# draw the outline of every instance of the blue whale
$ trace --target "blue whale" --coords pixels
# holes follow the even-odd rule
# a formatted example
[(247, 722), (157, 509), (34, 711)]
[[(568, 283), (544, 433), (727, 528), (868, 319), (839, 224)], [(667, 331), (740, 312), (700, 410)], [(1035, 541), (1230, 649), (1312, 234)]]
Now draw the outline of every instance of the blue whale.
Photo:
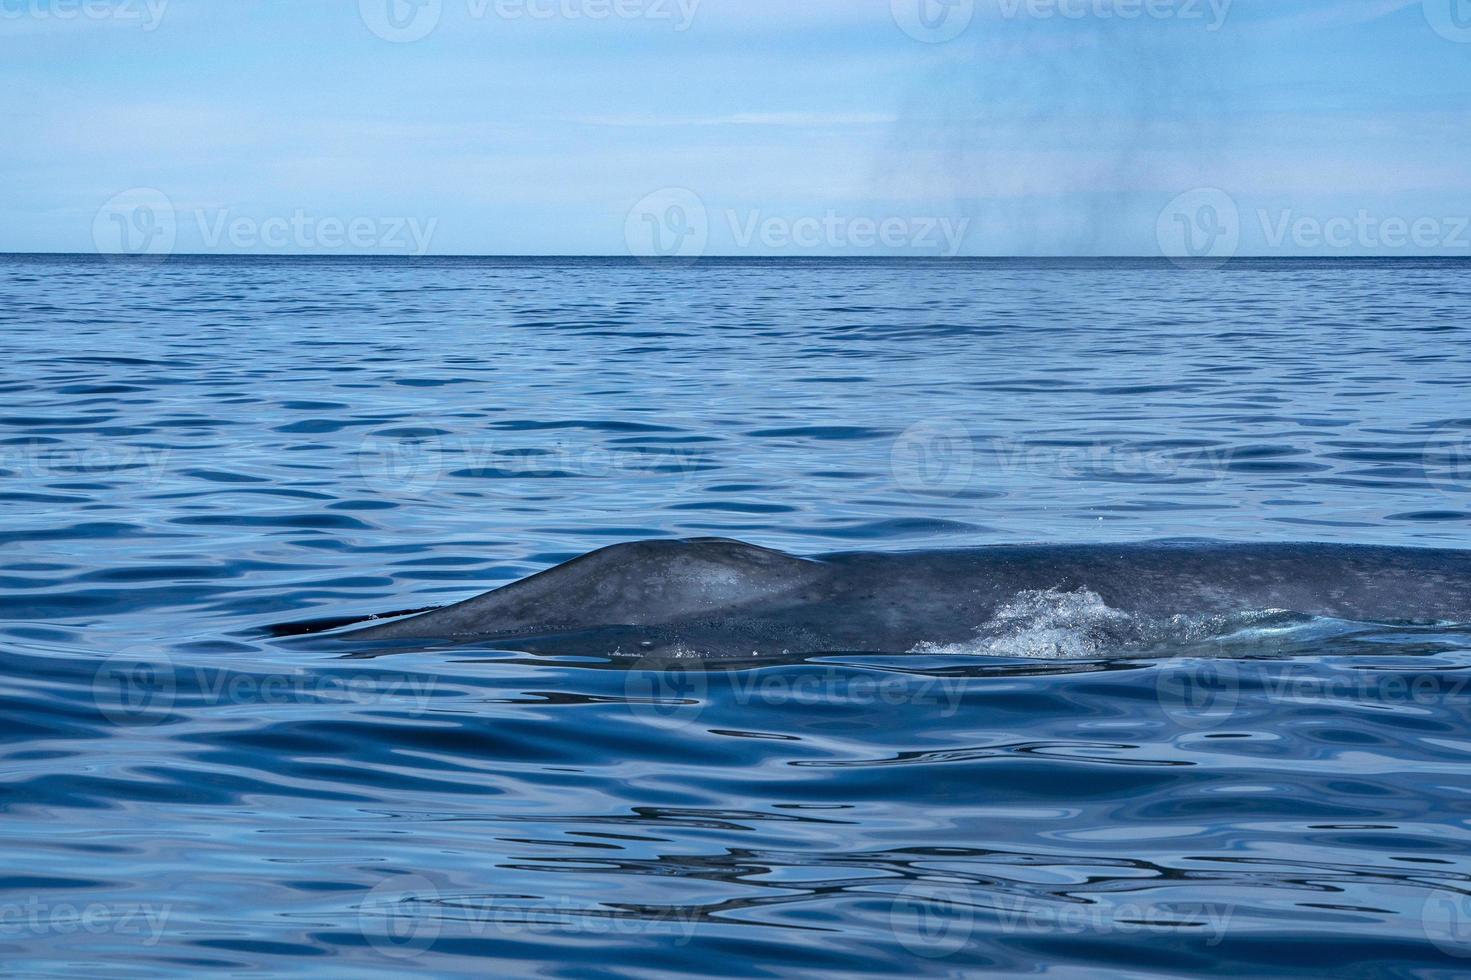
[(352, 632), (351, 639), (470, 642), (514, 650), (721, 658), (849, 652), (906, 652), (968, 643), (991, 627), (1046, 610), (1082, 606), (1091, 611), (1090, 628), (1138, 632), (1138, 624), (1270, 612), (1378, 623), (1471, 624), (1471, 552), (1330, 544), (1235, 544), (1189, 541), (1126, 545), (1000, 546), (951, 551), (831, 554), (806, 558), (723, 538), (631, 542), (604, 548), (462, 603)]

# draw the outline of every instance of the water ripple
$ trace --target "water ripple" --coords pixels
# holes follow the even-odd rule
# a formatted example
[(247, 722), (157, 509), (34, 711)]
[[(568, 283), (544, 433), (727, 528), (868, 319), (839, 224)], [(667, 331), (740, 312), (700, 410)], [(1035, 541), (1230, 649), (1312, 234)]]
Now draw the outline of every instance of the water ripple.
[(176, 259), (157, 267), (59, 257), (1, 257), (0, 499), (10, 516), (0, 533), (0, 956), (14, 975), (292, 972), (339, 976), (521, 972), (576, 976), (713, 974), (739, 961), (767, 974), (1033, 972), (1044, 962), (1063, 975), (1456, 976), (1471, 956), (1471, 830), (1467, 829), (1471, 636), (1465, 628), (1252, 618), (1211, 623), (1119, 623), (1080, 594), (1025, 594), (969, 649), (671, 669), (633, 662), (455, 647), (352, 660), (313, 636), (272, 636), (281, 622), (319, 625), (460, 599), (620, 539), (726, 533), (794, 552), (1179, 537), (1467, 546), (1471, 507), (1467, 276), (1464, 262), (1236, 263), (1207, 275), (1146, 263), (706, 263), (687, 269), (603, 261)]

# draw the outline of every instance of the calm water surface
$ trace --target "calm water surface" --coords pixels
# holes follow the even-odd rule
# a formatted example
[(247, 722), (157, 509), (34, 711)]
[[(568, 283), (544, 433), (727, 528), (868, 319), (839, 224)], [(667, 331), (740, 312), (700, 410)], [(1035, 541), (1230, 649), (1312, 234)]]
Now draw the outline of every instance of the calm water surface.
[(10, 976), (311, 973), (359, 977), (475, 973), (593, 976), (1027, 973), (1157, 975), (1453, 976), (1471, 965), (1471, 629), (1277, 620), (1207, 642), (1075, 654), (1088, 622), (1045, 616), (1012, 651), (843, 655), (708, 671), (461, 647), (358, 660), (322, 637), (272, 637), (272, 625), (445, 604), (621, 539), (719, 534), (805, 554), (1033, 541), (1312, 540), (1471, 548), (1471, 265), (1452, 262), (1238, 263), (1214, 272), (1143, 263), (708, 262), (689, 269), (600, 261), (173, 260), (157, 266), (57, 257), (0, 257), (0, 961)]

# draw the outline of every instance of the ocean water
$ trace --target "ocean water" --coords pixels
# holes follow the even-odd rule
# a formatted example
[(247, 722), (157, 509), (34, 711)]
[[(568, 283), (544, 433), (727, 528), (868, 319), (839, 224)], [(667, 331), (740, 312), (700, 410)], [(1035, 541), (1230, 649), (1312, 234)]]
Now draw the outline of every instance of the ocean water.
[(1471, 264), (1449, 261), (1237, 262), (1216, 270), (1140, 262), (709, 261), (686, 267), (594, 260), (171, 259), (162, 263), (0, 256), (0, 963), (8, 976), (525, 974), (564, 976), (922, 974), (1453, 976), (1471, 967), (1471, 628), (1310, 620), (1261, 612), (1172, 632), (1138, 628), (1085, 593), (1020, 595), (968, 645), (706, 668), (457, 646), (359, 660), (328, 636), (274, 636), (273, 627), (447, 604), (617, 540), (722, 535), (799, 553), (1191, 538), (1471, 547)]

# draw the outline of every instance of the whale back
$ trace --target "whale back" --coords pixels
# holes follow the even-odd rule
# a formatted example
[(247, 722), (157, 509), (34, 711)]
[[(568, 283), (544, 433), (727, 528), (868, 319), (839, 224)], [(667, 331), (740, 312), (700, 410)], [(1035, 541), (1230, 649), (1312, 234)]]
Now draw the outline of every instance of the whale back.
[(716, 615), (755, 604), (773, 605), (822, 579), (823, 563), (728, 539), (699, 538), (626, 543), (604, 548), (457, 605), (363, 631), (362, 636), (385, 639), (509, 636), (572, 631), (599, 626), (645, 626)]
[(1186, 540), (1138, 545), (998, 546), (960, 551), (832, 554), (809, 560), (723, 538), (632, 542), (605, 548), (463, 603), (352, 634), (367, 639), (515, 640), (516, 649), (673, 651), (681, 656), (729, 656), (848, 651), (903, 651), (971, 641), (1001, 628), (1016, 630), (1018, 610), (1038, 609), (1046, 620), (1052, 606), (1084, 606), (1131, 631), (1152, 636), (1154, 623), (1170, 624), (1273, 611), (1354, 621), (1471, 623), (1471, 556), (1464, 552), (1316, 544), (1226, 544)]

